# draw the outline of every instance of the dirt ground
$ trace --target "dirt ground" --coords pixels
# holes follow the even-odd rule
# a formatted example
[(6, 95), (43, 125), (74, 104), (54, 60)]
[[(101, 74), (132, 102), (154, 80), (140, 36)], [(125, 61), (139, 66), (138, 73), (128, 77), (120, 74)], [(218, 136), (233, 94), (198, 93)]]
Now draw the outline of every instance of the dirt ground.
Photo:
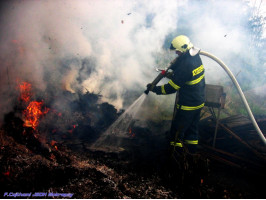
[(85, 144), (57, 144), (56, 148), (50, 145), (42, 150), (30, 147), (15, 141), (13, 137), (7, 135), (1, 130), (0, 166), (1, 196), (6, 192), (17, 192), (26, 193), (43, 192), (66, 193), (72, 193), (74, 198), (107, 198), (111, 199), (126, 198), (140, 198), (144, 199), (152, 198), (156, 199), (171, 198), (265, 198), (262, 182), (265, 180), (265, 173), (255, 172), (250, 172), (215, 161), (204, 156), (204, 148), (202, 154), (196, 165), (188, 169), (196, 172), (195, 174), (188, 172), (183, 173), (175, 162), (168, 162), (163, 153), (157, 153), (160, 149), (151, 151), (146, 155), (140, 155), (141, 148), (135, 151), (124, 151), (113, 153), (109, 153), (101, 151), (93, 151)]

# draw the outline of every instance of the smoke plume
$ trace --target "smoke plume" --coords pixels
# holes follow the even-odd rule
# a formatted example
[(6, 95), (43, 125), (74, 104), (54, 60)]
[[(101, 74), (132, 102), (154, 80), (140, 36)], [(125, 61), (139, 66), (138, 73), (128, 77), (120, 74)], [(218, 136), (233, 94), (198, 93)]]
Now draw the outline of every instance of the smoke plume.
[[(157, 75), (153, 67), (158, 64), (158, 57), (168, 56), (170, 61), (175, 55), (164, 48), (176, 35), (185, 34), (190, 37), (195, 46), (199, 47), (216, 55), (232, 68), (236, 74), (241, 69), (245, 73), (251, 72), (244, 66), (240, 66), (239, 58), (244, 58), (252, 66), (256, 66), (262, 62), (259, 57), (249, 54), (250, 46), (250, 35), (244, 26), (247, 24), (247, 14), (251, 8), (245, 1), (182, 1), (170, 0), (166, 1), (156, 0), (137, 0), (133, 1), (127, 0), (78, 0), (74, 1), (54, 0), (39, 1), (33, 0), (12, 0), (1, 3), (0, 26), (1, 24), (0, 43), (1, 77), (0, 81), (1, 105), (1, 116), (12, 109), (12, 101), (17, 83), (22, 80), (30, 81), (37, 89), (44, 91), (51, 90), (54, 96), (60, 95), (60, 91), (66, 90), (73, 93), (77, 91), (101, 93), (103, 100), (113, 104), (119, 109), (127, 104), (126, 94), (131, 91), (136, 91), (140, 94), (145, 90), (145, 86)], [(220, 82), (223, 73), (216, 64), (206, 60), (207, 76), (207, 82)]]

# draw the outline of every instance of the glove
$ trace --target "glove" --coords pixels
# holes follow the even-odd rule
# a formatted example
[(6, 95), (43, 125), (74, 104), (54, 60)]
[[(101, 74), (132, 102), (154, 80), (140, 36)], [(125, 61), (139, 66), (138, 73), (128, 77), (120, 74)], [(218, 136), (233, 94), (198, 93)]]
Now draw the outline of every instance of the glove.
[(157, 94), (160, 94), (161, 88), (160, 86), (156, 86), (150, 83), (147, 85), (147, 90), (151, 91)]
[(155, 86), (153, 84), (149, 83), (150, 84), (147, 84), (146, 88), (147, 86), (147, 90), (154, 92), (154, 90)]

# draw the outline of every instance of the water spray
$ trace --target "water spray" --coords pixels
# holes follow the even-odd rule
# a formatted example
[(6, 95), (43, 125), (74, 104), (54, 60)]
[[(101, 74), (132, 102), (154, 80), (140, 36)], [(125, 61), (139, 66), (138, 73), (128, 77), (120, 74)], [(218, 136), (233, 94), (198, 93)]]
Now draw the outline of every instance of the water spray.
[[(266, 145), (266, 139), (259, 127), (250, 108), (242, 90), (240, 86), (235, 77), (228, 67), (219, 59), (213, 55), (207, 52), (200, 50), (195, 49), (194, 48), (195, 52), (199, 52), (200, 55), (203, 55), (217, 62), (226, 72), (231, 79), (233, 83), (236, 87), (239, 94), (244, 105), (246, 109), (254, 127), (264, 144)], [(152, 88), (157, 85), (160, 80), (165, 77), (165, 75), (171, 68), (171, 63), (170, 65), (166, 70), (162, 70), (161, 72), (154, 80), (151, 84), (150, 87), (145, 90), (144, 93), (148, 95), (148, 94), (151, 89)], [(176, 58), (178, 59), (180, 56)], [(173, 63), (175, 61), (174, 59)]]

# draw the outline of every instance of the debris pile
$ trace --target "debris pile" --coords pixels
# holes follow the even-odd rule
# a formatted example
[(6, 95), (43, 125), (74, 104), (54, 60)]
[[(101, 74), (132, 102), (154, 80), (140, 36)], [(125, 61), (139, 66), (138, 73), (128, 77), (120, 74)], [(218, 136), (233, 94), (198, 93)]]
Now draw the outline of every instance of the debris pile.
[[(201, 134), (201, 142), (205, 150), (211, 151), (213, 153), (220, 155), (219, 159), (223, 157), (223, 161), (230, 165), (241, 168), (245, 168), (247, 164), (250, 170), (252, 169), (256, 171), (260, 169), (261, 171), (266, 163), (266, 147), (260, 139), (253, 126), (250, 120), (244, 116), (240, 115), (233, 116), (227, 117), (219, 121), (218, 131), (215, 146), (213, 146), (213, 127), (215, 123), (213, 123), (213, 118), (209, 117), (201, 121), (201, 130), (203, 134)], [(266, 117), (257, 120), (259, 126), (264, 133), (266, 129)]]
[[(40, 116), (41, 106), (38, 106), (37, 112), (28, 111), (32, 96), (31, 86), (27, 83), (22, 83), (24, 88), (20, 90), (21, 94), (15, 106), (13, 111), (5, 115), (4, 123), (0, 131), (1, 148), (0, 169), (0, 180), (2, 184), (1, 193), (10, 192), (10, 191), (31, 193), (43, 191), (48, 192), (73, 193), (75, 198), (173, 198), (177, 196), (160, 184), (158, 177), (145, 177), (129, 171), (123, 171), (123, 162), (128, 163), (130, 159), (122, 161), (116, 155), (100, 154), (96, 152), (91, 152), (89, 148), (92, 143), (117, 119), (120, 114), (113, 106), (107, 103), (98, 103), (100, 96), (92, 93), (79, 94), (77, 99), (75, 94), (65, 92), (66, 99), (75, 99), (63, 104), (70, 109), (63, 111), (59, 111), (54, 108), (52, 100), (45, 102), (45, 109), (50, 111)], [(105, 163), (111, 161), (117, 163), (119, 172)], [(33, 123), (29, 123), (25, 110), (30, 114), (30, 118)], [(128, 133), (129, 138), (133, 138), (132, 133)], [(104, 156), (106, 160), (100, 161)], [(38, 117), (32, 117), (34, 113)], [(45, 101), (38, 101), (43, 104)], [(96, 155), (93, 159), (92, 155)]]
[[(200, 138), (201, 149), (200, 154), (206, 164), (201, 166), (203, 170), (198, 173), (204, 172), (194, 184), (194, 179), (181, 180), (179, 175), (182, 175), (176, 163), (168, 162), (166, 132), (170, 128), (171, 121), (154, 122), (150, 121), (145, 122), (137, 121), (132, 124), (124, 137), (120, 137), (122, 146), (120, 152), (110, 152), (93, 150), (91, 146), (121, 114), (112, 105), (98, 101), (102, 98), (94, 93), (76, 94), (66, 92), (62, 94), (63, 104), (66, 110), (55, 107), (56, 103), (51, 99), (38, 100), (29, 90), (25, 90), (23, 99), (28, 99), (26, 104), (19, 98), (12, 112), (5, 115), (4, 122), (0, 130), (0, 170), (1, 194), (12, 191), (30, 193), (38, 192), (65, 193), (72, 193), (74, 198), (259, 198), (263, 197), (263, 190), (258, 180), (264, 179), (265, 163), (265, 149), (257, 138), (250, 123), (241, 117), (231, 117), (220, 120), (220, 124), (215, 149), (212, 145), (213, 134), (215, 124), (211, 118), (206, 118), (201, 121)], [(39, 110), (45, 112), (36, 119), (40, 120), (34, 125), (25, 122), (24, 112), (32, 100), (43, 103)], [(265, 132), (265, 117), (259, 120), (259, 125)], [(115, 136), (109, 140), (117, 140)], [(179, 165), (186, 165), (180, 161)]]
[[(177, 198), (177, 195), (170, 190), (164, 187), (157, 176), (147, 177), (134, 173), (134, 170), (128, 171), (121, 166), (129, 165), (128, 160), (122, 160), (115, 154), (108, 154), (97, 152), (91, 152), (85, 148), (80, 151), (74, 151), (69, 149), (65, 144), (52, 142), (44, 147), (42, 143), (30, 137), (25, 141), (18, 142), (11, 136), (6, 134), (5, 130), (0, 130), (1, 149), (0, 168), (0, 180), (3, 186), (1, 189), (1, 194), (11, 191), (16, 192), (49, 192), (72, 193), (74, 198), (166, 198)], [(108, 162), (114, 163), (108, 167)], [(22, 128), (23, 122), (20, 122)], [(117, 165), (116, 169), (113, 165)]]

